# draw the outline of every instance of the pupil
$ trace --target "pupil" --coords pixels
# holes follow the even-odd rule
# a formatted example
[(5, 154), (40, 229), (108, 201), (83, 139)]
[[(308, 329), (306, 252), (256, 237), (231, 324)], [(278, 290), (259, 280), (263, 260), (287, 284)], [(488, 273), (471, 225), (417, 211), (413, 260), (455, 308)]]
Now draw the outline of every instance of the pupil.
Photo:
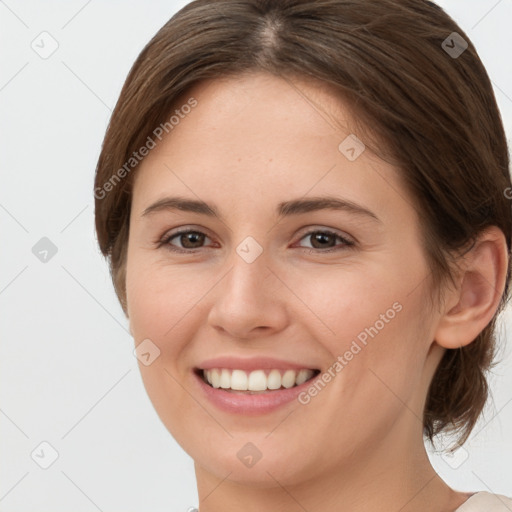
[[(320, 233), (316, 233), (318, 234), (313, 235), (315, 241), (318, 242), (325, 241), (325, 239), (334, 236), (330, 234)], [(325, 245), (324, 243), (323, 245)]]
[(187, 244), (191, 241), (193, 245), (199, 239), (200, 242), (202, 239), (203, 235), (199, 233), (188, 233), (184, 235), (183, 234), (184, 240), (187, 242), (183, 243), (183, 238), (182, 240), (183, 246), (187, 248), (194, 248), (196, 247), (191, 247)]

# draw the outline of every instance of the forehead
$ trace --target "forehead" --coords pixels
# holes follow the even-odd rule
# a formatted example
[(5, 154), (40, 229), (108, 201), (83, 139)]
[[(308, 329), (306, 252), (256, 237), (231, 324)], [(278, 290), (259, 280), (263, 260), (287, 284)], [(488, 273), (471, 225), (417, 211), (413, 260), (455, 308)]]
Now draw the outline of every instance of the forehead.
[(286, 198), (337, 191), (355, 202), (384, 204), (397, 199), (398, 182), (390, 188), (389, 182), (397, 178), (395, 169), (377, 158), (366, 148), (357, 159), (350, 161), (340, 147), (346, 140), (351, 141), (352, 114), (330, 85), (316, 80), (282, 78), (264, 73), (253, 73), (241, 76), (204, 81), (182, 94), (173, 107), (173, 113), (192, 98), (198, 103), (188, 114), (180, 116), (180, 121), (157, 145), (143, 161), (137, 170), (134, 198), (153, 199), (171, 192), (190, 196), (215, 196), (224, 204), (235, 204), (235, 196), (242, 201), (270, 200), (276, 204)]
[(266, 131), (292, 124), (295, 132), (303, 131), (311, 134), (313, 130), (321, 135), (327, 132), (350, 130), (349, 124), (352, 116), (349, 105), (345, 104), (333, 85), (310, 77), (294, 76), (276, 76), (269, 73), (252, 71), (241, 75), (206, 80), (198, 83), (187, 92), (179, 97), (175, 103), (175, 108), (192, 96), (198, 100), (200, 109), (195, 109), (194, 117), (197, 122), (215, 130), (215, 126), (221, 123), (225, 129), (227, 123), (245, 123), (246, 128), (256, 127), (260, 132)]
[[(151, 163), (157, 157), (166, 155), (172, 147), (174, 160), (183, 155), (179, 147), (195, 148), (195, 154), (190, 156), (199, 157), (207, 146), (210, 155), (215, 147), (221, 148), (226, 158), (260, 157), (281, 153), (298, 141), (310, 143), (303, 147), (305, 151), (314, 149), (323, 137), (331, 135), (331, 141), (324, 141), (331, 145), (331, 150), (337, 151), (338, 143), (353, 131), (349, 109), (336, 94), (332, 85), (307, 77), (279, 77), (263, 72), (252, 72), (242, 75), (211, 79), (200, 82), (176, 98), (171, 109), (172, 124), (163, 134), (163, 140), (156, 140), (157, 145), (144, 160), (143, 164)], [(195, 103), (193, 108), (188, 107), (191, 102)], [(217, 150), (216, 157), (221, 156)]]

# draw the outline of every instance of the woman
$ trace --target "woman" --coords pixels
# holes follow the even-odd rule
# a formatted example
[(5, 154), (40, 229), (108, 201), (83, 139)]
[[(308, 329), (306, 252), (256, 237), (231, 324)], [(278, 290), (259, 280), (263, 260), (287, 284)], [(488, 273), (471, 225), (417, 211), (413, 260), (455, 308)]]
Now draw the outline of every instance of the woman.
[(286, 0), (195, 0), (178, 12), (145, 47), (129, 73), (107, 131), (95, 175), (96, 227), (101, 251), (108, 257), (115, 288), (129, 321), (146, 390), (164, 425), (195, 462), (200, 512), (325, 510), (376, 511), (512, 511), (510, 498), (485, 492), (463, 493), (450, 488), (432, 469), (423, 442), (445, 432), (457, 434), (459, 447), (471, 432), (488, 396), (485, 373), (493, 359), (496, 317), (505, 304), (509, 287), (512, 220), (506, 192), (511, 187), (506, 139), (489, 78), (469, 38), (441, 8), (424, 0)]

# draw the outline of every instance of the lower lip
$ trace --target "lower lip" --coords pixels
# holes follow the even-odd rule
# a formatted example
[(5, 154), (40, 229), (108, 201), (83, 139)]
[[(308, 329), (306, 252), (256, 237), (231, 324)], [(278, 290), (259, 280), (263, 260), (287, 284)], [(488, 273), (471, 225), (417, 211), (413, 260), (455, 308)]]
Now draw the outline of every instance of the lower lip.
[(301, 392), (307, 389), (316, 379), (320, 374), (300, 385), (287, 389), (270, 391), (265, 393), (256, 394), (252, 395), (248, 394), (239, 394), (227, 391), (221, 388), (214, 388), (206, 383), (201, 376), (194, 372), (193, 374), (201, 390), (210, 401), (219, 408), (227, 412), (245, 415), (257, 415), (271, 412), (295, 400)]

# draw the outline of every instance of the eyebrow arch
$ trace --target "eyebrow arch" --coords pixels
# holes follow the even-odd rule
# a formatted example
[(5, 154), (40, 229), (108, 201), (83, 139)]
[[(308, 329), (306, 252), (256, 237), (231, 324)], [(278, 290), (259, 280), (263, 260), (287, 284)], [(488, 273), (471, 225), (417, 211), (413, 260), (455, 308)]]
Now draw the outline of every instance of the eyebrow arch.
[[(351, 201), (331, 196), (321, 196), (305, 199), (299, 199), (291, 200), (279, 203), (277, 209), (278, 218), (308, 213), (324, 209), (339, 210), (365, 217), (377, 222), (382, 223), (375, 213), (370, 210)], [(167, 197), (157, 201), (145, 209), (141, 216), (145, 216), (155, 212), (171, 210), (178, 210), (206, 215), (210, 217), (222, 218), (217, 208), (202, 201), (189, 199), (181, 197)]]

